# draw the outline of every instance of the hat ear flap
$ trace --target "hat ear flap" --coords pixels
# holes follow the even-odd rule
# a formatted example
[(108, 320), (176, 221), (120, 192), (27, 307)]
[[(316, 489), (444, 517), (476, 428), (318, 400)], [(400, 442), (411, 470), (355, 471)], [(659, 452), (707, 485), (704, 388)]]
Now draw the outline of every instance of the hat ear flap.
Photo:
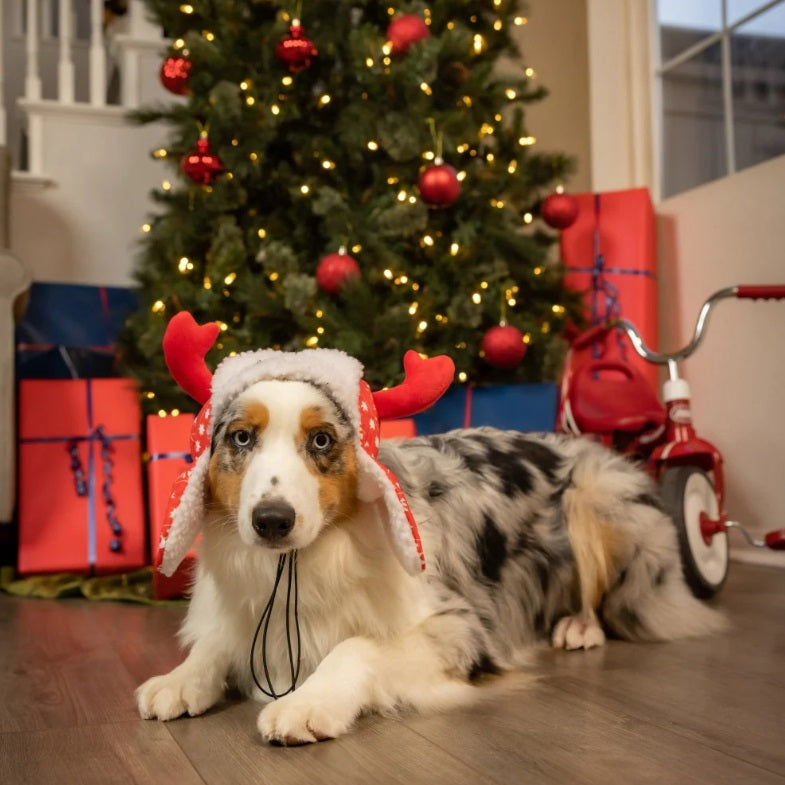
[(200, 533), (205, 515), (205, 507), (206, 489), (210, 456), (209, 451), (205, 451), (198, 458), (193, 467), (179, 476), (174, 485), (167, 509), (167, 518), (170, 522), (169, 528), (161, 541), (160, 546), (163, 552), (160, 569), (163, 574), (169, 577), (175, 572)]

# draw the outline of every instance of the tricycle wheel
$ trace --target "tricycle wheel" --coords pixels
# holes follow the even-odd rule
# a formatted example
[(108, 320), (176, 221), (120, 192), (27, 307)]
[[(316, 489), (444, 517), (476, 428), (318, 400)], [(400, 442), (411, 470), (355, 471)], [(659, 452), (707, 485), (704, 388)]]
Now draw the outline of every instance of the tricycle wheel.
[(723, 531), (714, 534), (707, 542), (701, 528), (701, 514), (713, 520), (719, 519), (719, 507), (713, 483), (706, 472), (695, 466), (680, 466), (665, 470), (661, 479), (661, 494), (666, 511), (670, 514), (677, 528), (679, 545), (685, 578), (695, 596), (702, 599), (709, 599), (722, 587), (727, 575), (729, 558), (727, 533)]

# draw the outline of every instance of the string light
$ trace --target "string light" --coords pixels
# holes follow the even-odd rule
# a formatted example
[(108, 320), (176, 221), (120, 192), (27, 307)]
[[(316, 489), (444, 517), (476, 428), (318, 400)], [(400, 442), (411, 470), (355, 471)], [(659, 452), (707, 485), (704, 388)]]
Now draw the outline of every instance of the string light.
[(151, 225), (146, 223), (141, 226), (141, 232), (144, 233), (149, 233), (151, 230)]
[(374, 62), (373, 58), (369, 57), (367, 57), (365, 63), (366, 61), (366, 65), (369, 69), (374, 66)]
[(538, 266), (533, 269), (533, 274), (538, 276), (542, 274), (544, 270), (543, 266)]
[(224, 278), (224, 282), (227, 286), (233, 284), (236, 279), (237, 276), (235, 272), (231, 272)]
[(195, 269), (193, 264), (188, 257), (183, 256), (179, 261), (178, 265), (178, 269), (181, 273), (185, 273)]
[(491, 164), (495, 162), (495, 157), (493, 153), (489, 152), (486, 156), (486, 162)]
[(145, 393), (145, 397), (149, 400), (151, 400), (155, 398), (155, 392), (149, 391)]
[(253, 162), (257, 162), (259, 159), (259, 155), (255, 152), (251, 152), (249, 155), (249, 159)]
[(432, 90), (429, 84), (424, 81), (420, 83), (420, 89), (427, 95), (432, 95)]
[(526, 212), (523, 216), (523, 220), (525, 224), (531, 224), (533, 220), (533, 214), (529, 212)]
[(509, 163), (507, 170), (509, 174), (513, 174), (516, 172), (517, 168), (517, 161), (514, 160)]
[(473, 42), (473, 49), (475, 54), (480, 54), (483, 50), (485, 45), (485, 41), (481, 35), (477, 33), (474, 35)]
[(320, 97), (319, 101), (319, 105), (321, 106), (325, 106), (331, 102), (331, 96), (328, 94), (324, 94)]
[(360, 253), (362, 250), (362, 246), (359, 244), (355, 244), (355, 245), (351, 247), (352, 254), (353, 253)]
[(470, 96), (467, 95), (463, 95), (460, 100), (469, 109), (472, 105), (472, 100)]
[(278, 272), (274, 271), (270, 273), (268, 277), (271, 282), (274, 282), (278, 280), (280, 276)]
[(307, 184), (303, 184), (300, 188), (300, 192), (304, 195), (306, 195), (310, 192), (310, 188)]
[(181, 38), (177, 38), (173, 43), (173, 49), (178, 50), (183, 49), (184, 45), (185, 47), (185, 41)]
[(321, 335), (324, 334), (325, 330), (326, 329), (322, 326), (318, 326), (316, 330), (317, 334)]
[(466, 372), (462, 371), (458, 373), (458, 380), (461, 382), (466, 382), (468, 377), (467, 376)]
[(527, 67), (524, 72), (527, 77), (532, 78), (536, 76), (535, 70), (531, 67)]
[(516, 26), (521, 26), (526, 24), (527, 22), (527, 18), (525, 17), (520, 16), (516, 16), (513, 21)]
[(423, 158), (427, 160), (434, 160), (436, 156), (434, 152), (429, 150), (430, 151), (425, 151), (422, 155)]
[(241, 89), (245, 91), (249, 88), (249, 82), (246, 80), (242, 80), (239, 85)]
[(155, 149), (152, 154), (154, 158), (158, 159), (162, 159), (167, 157), (167, 150), (163, 148)]
[(417, 328), (417, 332), (420, 333), (424, 332), (427, 329), (428, 325), (427, 321), (423, 320), (418, 323)]
[(482, 138), (489, 135), (493, 135), (495, 128), (488, 123), (484, 122), (481, 127), (479, 133), (479, 137)]
[(416, 314), (418, 309), (419, 305), (417, 302), (413, 302), (415, 303), (412, 303), (408, 310), (409, 314), (413, 316)]
[(460, 251), (460, 247), (459, 243), (455, 242), (453, 242), (450, 246), (450, 253), (452, 256), (456, 256), (459, 252)]
[(554, 314), (559, 315), (563, 315), (565, 312), (565, 307), (561, 305), (557, 304), (554, 304), (551, 309)]
[(203, 288), (206, 290), (211, 290), (212, 288), (212, 283), (209, 277), (205, 276), (203, 279)]
[(456, 178), (460, 181), (458, 182), (463, 182), (465, 179), (467, 175), (466, 171), (462, 170), (463, 171), (458, 172), (456, 176)]
[(434, 240), (432, 236), (425, 234), (422, 239), (423, 244), (431, 248), (434, 244)]
[(517, 96), (517, 92), (513, 89), (508, 87), (505, 91), (505, 93), (506, 97), (510, 100), (514, 100)]
[(402, 190), (398, 192), (397, 197), (398, 201), (402, 201), (400, 202), (406, 201), (408, 195), (406, 191)]
[(467, 143), (462, 143), (457, 146), (456, 149), (459, 154), (462, 154), (467, 151), (470, 147), (471, 146)]
[(276, 116), (280, 114), (280, 108), (277, 104), (273, 104), (270, 108), (271, 113)]
[(167, 412), (164, 410), (162, 409), (158, 411), (158, 416), (162, 418), (164, 418), (167, 416)]
[(389, 280), (393, 279), (394, 275), (391, 269), (387, 268), (383, 272), (384, 277)]
[(529, 146), (535, 144), (537, 138), (533, 136), (523, 136), (518, 139), (518, 144), (522, 146)]
[(266, 230), (263, 228), (261, 228), (257, 230), (257, 236), (262, 239), (266, 237)]
[(319, 340), (318, 336), (314, 335), (315, 336), (310, 336), (305, 342), (306, 346), (310, 347), (314, 347), (318, 345)]
[(378, 150), (378, 144), (375, 140), (370, 140), (367, 144), (368, 149), (372, 151), (374, 151)]
[(315, 314), (316, 318), (320, 319), (322, 318), (324, 314), (323, 310), (319, 309), (318, 308), (315, 312)]
[(501, 19), (496, 19), (493, 24), (493, 29), (496, 31), (501, 31), (503, 27), (503, 23)]
[(194, 10), (193, 6), (189, 4), (183, 4), (178, 8), (182, 13), (188, 15), (193, 14)]
[(335, 168), (335, 163), (329, 160), (326, 159), (322, 161), (322, 167), (326, 170), (331, 170)]
[(472, 301), (476, 304), (480, 304), (482, 300), (481, 294), (478, 292), (474, 292), (471, 297)]
[(153, 305), (151, 309), (153, 313), (161, 313), (166, 309), (165, 303), (161, 300), (156, 300)]
[(287, 75), (283, 77), (281, 81), (283, 85), (287, 87), (292, 85), (293, 83), (293, 79), (291, 76)]
[(169, 180), (166, 180), (162, 181), (162, 189), (167, 191), (171, 190), (172, 186), (171, 182)]

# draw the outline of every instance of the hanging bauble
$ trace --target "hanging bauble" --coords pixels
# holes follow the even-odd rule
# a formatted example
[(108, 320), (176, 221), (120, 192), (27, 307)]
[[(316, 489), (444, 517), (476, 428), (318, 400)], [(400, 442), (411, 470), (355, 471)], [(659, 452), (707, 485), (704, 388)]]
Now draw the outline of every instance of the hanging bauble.
[(527, 349), (523, 334), (515, 327), (511, 325), (499, 325), (491, 328), (484, 335), (481, 344), (481, 349), (485, 360), (491, 365), (497, 368), (507, 370), (514, 368), (522, 361), (526, 353)]
[(275, 52), (276, 56), (287, 65), (290, 72), (297, 73), (309, 67), (313, 59), (318, 55), (318, 51), (312, 40), (307, 37), (304, 30), (299, 21), (294, 19), (287, 36), (283, 37), (276, 47)]
[(396, 17), (389, 25), (385, 36), (392, 46), (392, 54), (401, 55), (407, 52), (411, 44), (430, 36), (430, 30), (421, 17), (413, 14), (404, 14)]
[(418, 188), (423, 199), (428, 204), (435, 207), (443, 207), (451, 205), (456, 201), (461, 191), (461, 184), (455, 169), (448, 164), (443, 163), (440, 158), (436, 158), (435, 163), (424, 170), (418, 179)]
[(557, 192), (548, 196), (542, 203), (540, 212), (543, 219), (550, 227), (562, 230), (567, 228), (573, 224), (577, 217), (579, 209), (578, 201), (571, 194)]
[(177, 55), (172, 55), (163, 61), (160, 71), (160, 80), (163, 86), (169, 91), (177, 95), (185, 95), (190, 93), (187, 82), (192, 66), (192, 62), (185, 57)]
[(337, 253), (330, 254), (322, 258), (318, 264), (316, 271), (316, 281), (320, 289), (331, 295), (338, 295), (347, 281), (351, 279), (356, 279), (360, 277), (360, 268), (356, 260), (342, 251)]
[(181, 171), (199, 185), (210, 185), (223, 170), (223, 165), (218, 156), (212, 152), (206, 135), (202, 135), (197, 141), (194, 149), (183, 157), (181, 161)]

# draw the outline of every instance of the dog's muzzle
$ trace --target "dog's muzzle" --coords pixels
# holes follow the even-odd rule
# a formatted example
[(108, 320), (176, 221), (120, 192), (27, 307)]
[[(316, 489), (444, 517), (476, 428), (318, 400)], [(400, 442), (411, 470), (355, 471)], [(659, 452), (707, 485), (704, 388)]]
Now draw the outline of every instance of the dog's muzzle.
[(272, 543), (284, 538), (293, 530), (295, 519), (295, 510), (289, 503), (283, 500), (274, 500), (260, 503), (252, 510), (251, 522), (254, 530), (261, 538)]

